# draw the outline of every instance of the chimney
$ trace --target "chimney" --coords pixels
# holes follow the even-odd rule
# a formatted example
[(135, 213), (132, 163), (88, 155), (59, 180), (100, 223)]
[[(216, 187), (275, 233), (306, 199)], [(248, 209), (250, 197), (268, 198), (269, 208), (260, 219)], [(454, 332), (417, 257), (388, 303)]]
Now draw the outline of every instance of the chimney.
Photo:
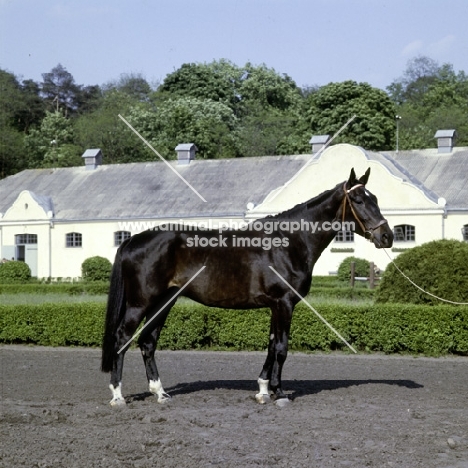
[(311, 144), (312, 148), (312, 154), (315, 154), (319, 152), (327, 143), (330, 139), (330, 135), (313, 135), (309, 142)]
[(438, 130), (433, 137), (437, 139), (438, 153), (451, 153), (453, 149), (456, 137), (456, 132), (453, 128), (449, 130)]
[(195, 155), (197, 148), (195, 144), (191, 143), (187, 143), (185, 144), (179, 144), (175, 149), (177, 155), (178, 165), (186, 165), (190, 164), (190, 161), (195, 159)]
[(86, 170), (93, 170), (95, 169), (102, 164), (102, 153), (100, 149), (88, 149), (83, 153), (82, 158), (84, 159)]

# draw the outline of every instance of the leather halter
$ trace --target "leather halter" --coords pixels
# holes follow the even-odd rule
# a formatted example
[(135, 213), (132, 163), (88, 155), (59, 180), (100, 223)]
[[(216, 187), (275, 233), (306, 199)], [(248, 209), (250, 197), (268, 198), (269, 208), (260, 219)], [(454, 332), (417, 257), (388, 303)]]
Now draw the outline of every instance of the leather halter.
[(342, 211), (342, 227), (345, 221), (345, 217), (346, 203), (348, 202), (352, 213), (359, 225), (364, 234), (364, 237), (369, 240), (372, 241), (374, 237), (374, 231), (384, 224), (388, 223), (386, 219), (382, 219), (375, 227), (366, 228), (356, 213), (350, 198), (349, 193), (355, 189), (360, 187), (364, 187), (364, 184), (357, 184), (352, 187), (348, 190), (346, 188), (346, 181), (343, 186), (345, 197), (343, 198)]

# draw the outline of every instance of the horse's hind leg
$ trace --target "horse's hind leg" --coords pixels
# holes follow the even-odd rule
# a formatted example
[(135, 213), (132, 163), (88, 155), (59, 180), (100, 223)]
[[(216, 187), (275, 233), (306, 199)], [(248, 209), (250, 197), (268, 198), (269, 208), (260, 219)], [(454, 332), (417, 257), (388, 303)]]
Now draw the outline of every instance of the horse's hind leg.
[(128, 344), (142, 319), (144, 314), (142, 308), (132, 308), (128, 307), (127, 311), (124, 319), (116, 331), (116, 339), (115, 343), (113, 364), (109, 388), (112, 390), (112, 399), (109, 404), (112, 406), (125, 405), (125, 400), (122, 395), (122, 375), (125, 351), (128, 349)]
[(167, 394), (162, 386), (154, 356), (158, 340), (168, 314), (176, 299), (170, 301), (176, 292), (178, 288), (170, 288), (167, 292), (160, 296), (157, 301), (157, 305), (153, 306), (152, 313), (148, 313), (147, 320), (148, 326), (144, 328), (139, 338), (138, 342), (142, 355), (148, 380), (149, 387), (149, 391), (157, 396), (159, 403), (165, 403), (170, 399), (170, 395)]
[(152, 333), (147, 334), (139, 339), (139, 346), (142, 354), (149, 386), (149, 391), (153, 394), (157, 396), (159, 403), (163, 403), (169, 400), (170, 396), (165, 392), (160, 379), (154, 356), (158, 339), (162, 326), (158, 326)]

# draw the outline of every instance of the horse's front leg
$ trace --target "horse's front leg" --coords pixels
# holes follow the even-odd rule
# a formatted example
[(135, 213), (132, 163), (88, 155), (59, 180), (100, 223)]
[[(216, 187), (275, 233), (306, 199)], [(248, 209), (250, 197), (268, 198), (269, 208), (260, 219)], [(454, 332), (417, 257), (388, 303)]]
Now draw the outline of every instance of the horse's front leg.
[(281, 379), (283, 366), (287, 356), (289, 334), (292, 316), (293, 307), (286, 301), (278, 302), (272, 309), (268, 354), (261, 373), (258, 380), (259, 388), (259, 392), (256, 396), (256, 400), (263, 405), (270, 399), (269, 394), (271, 390), (274, 400), (282, 400), (287, 401), (287, 397), (283, 392)]
[(267, 403), (270, 399), (270, 380), (274, 361), (275, 357), (275, 342), (274, 338), (275, 336), (273, 326), (273, 314), (271, 318), (270, 328), (270, 332), (268, 350), (266, 359), (259, 377), (257, 381), (259, 386), (259, 392), (255, 396), (258, 403), (263, 404)]

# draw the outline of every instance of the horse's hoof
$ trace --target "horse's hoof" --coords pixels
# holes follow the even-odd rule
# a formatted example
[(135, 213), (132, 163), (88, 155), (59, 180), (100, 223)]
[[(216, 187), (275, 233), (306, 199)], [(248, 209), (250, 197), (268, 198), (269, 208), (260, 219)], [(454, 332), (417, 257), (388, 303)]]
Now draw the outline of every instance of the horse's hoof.
[(158, 396), (158, 403), (163, 404), (167, 403), (171, 400), (171, 396), (170, 395), (166, 393), (162, 393), (162, 394)]
[(275, 400), (275, 405), (281, 408), (288, 406), (291, 404), (291, 400), (290, 399), (286, 397), (282, 397)]
[(271, 401), (270, 396), (269, 394), (261, 394), (259, 393), (254, 396), (259, 404), (265, 404)]
[(126, 405), (125, 399), (121, 398), (115, 398), (117, 399), (112, 399), (110, 402), (110, 406), (115, 407), (121, 407)]

